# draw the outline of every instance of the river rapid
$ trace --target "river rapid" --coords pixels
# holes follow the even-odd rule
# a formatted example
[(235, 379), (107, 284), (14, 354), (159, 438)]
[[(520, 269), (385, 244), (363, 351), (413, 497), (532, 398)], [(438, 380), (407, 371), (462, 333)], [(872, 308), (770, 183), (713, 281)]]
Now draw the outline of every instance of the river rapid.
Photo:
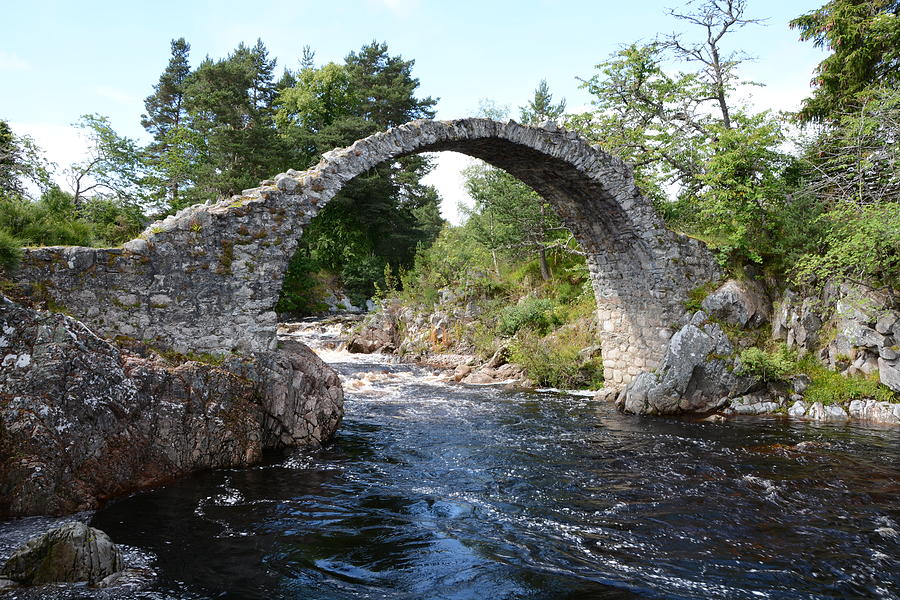
[[(529, 393), (447, 383), (433, 372), (378, 355), (351, 355), (334, 349), (341, 327), (310, 322), (295, 332), (340, 373), (345, 386), (345, 419), (334, 441), (320, 451), (275, 456), (257, 468), (211, 471), (116, 501), (92, 515), (90, 524), (107, 532), (142, 574), (134, 587), (106, 590), (47, 588), (40, 597), (184, 599), (226, 598), (369, 599), (571, 599), (694, 598), (744, 599), (900, 598), (900, 430), (855, 424), (819, 424), (772, 418), (740, 418), (721, 424), (630, 416), (582, 395), (550, 391)], [(37, 528), (45, 521), (27, 520), (0, 526), (0, 534)], [(11, 597), (37, 597), (21, 590)]]

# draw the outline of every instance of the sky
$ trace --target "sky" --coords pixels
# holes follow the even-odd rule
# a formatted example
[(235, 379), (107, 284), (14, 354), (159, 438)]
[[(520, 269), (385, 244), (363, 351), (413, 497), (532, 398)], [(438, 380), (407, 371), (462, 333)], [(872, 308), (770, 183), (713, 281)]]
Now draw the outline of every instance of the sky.
[[(241, 42), (252, 44), (260, 38), (281, 67), (296, 68), (305, 44), (314, 49), (317, 63), (341, 62), (348, 53), (373, 40), (386, 42), (392, 54), (415, 60), (414, 75), (420, 80), (419, 95), (438, 98), (437, 119), (452, 119), (475, 115), (484, 99), (509, 108), (514, 118), (542, 78), (547, 80), (555, 99), (565, 98), (570, 110), (588, 109), (592, 98), (579, 84), (594, 74), (596, 65), (627, 43), (652, 40), (659, 33), (681, 32), (689, 39), (697, 32), (667, 14), (667, 9), (683, 7), (680, 0), (516, 0), (309, 0), (238, 2), (230, 0), (79, 1), (67, 0), (0, 0), (0, 119), (6, 119), (18, 135), (31, 135), (60, 170), (83, 156), (84, 142), (70, 125), (87, 112), (108, 116), (118, 133), (146, 141), (148, 137), (139, 124), (144, 102), (170, 58), (170, 40), (183, 36), (191, 45), (191, 63), (196, 66), (204, 57), (223, 58)], [(765, 19), (765, 26), (749, 26), (725, 39), (725, 48), (738, 49), (755, 58), (740, 69), (745, 78), (766, 86), (748, 88), (748, 101), (757, 109), (794, 110), (808, 93), (812, 70), (825, 55), (786, 26), (790, 19), (819, 7), (825, 0), (748, 0), (747, 17)], [(467, 200), (459, 171), (470, 159), (454, 153), (441, 153), (427, 182), (437, 187), (443, 198), (442, 213), (453, 222), (459, 222), (457, 204)]]

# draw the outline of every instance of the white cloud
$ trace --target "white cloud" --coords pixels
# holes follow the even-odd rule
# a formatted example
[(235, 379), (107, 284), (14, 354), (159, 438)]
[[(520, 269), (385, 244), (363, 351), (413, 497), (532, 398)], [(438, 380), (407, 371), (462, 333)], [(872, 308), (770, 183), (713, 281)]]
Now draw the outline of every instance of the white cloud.
[(68, 185), (63, 176), (62, 171), (73, 163), (83, 160), (87, 155), (87, 143), (74, 127), (49, 123), (34, 122), (30, 123), (21, 123), (11, 122), (10, 127), (18, 136), (27, 135), (33, 138), (37, 145), (44, 151), (47, 158), (57, 165), (53, 179), (62, 189), (67, 189)]
[(472, 199), (465, 190), (465, 180), (461, 172), (476, 162), (476, 160), (464, 154), (453, 152), (441, 152), (432, 154), (435, 159), (436, 167), (422, 180), (425, 184), (435, 186), (442, 199), (440, 208), (442, 216), (454, 225), (460, 224), (463, 217), (459, 209), (460, 204), (470, 207), (474, 204)]
[(11, 52), (0, 50), (0, 71), (25, 71), (30, 70), (31, 66), (26, 60)]

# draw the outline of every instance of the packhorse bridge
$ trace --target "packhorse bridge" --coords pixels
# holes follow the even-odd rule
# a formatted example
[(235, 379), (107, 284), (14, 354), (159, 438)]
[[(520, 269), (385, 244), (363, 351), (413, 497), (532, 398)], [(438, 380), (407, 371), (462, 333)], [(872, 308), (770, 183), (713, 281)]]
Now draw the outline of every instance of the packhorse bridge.
[(227, 200), (193, 206), (148, 227), (142, 235), (119, 248), (48, 247), (29, 250), (15, 279), (30, 284), (100, 334), (110, 338), (124, 336), (184, 353), (248, 353), (275, 350), (277, 318), (273, 310), (281, 289), (283, 277), (305, 226), (348, 181), (383, 162), (414, 153), (450, 150), (476, 157), (507, 171), (536, 190), (553, 207), (584, 249), (598, 309), (606, 381), (618, 387), (639, 373), (659, 365), (671, 336), (687, 319), (684, 303), (691, 289), (717, 278), (718, 268), (703, 244), (668, 230), (648, 200), (641, 195), (626, 164), (576, 135), (549, 124), (540, 128), (479, 118), (451, 121), (419, 120), (359, 140), (349, 147), (326, 153), (318, 165), (304, 172), (289, 171)]

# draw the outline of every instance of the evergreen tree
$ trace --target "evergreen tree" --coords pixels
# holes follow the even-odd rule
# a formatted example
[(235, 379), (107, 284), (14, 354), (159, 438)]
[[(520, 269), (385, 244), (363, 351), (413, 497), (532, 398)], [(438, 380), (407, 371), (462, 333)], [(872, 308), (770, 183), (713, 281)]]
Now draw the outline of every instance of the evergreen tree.
[[(418, 244), (429, 245), (440, 230), (439, 199), (434, 189), (421, 183), (421, 179), (431, 168), (429, 161), (422, 156), (411, 156), (378, 166), (348, 183), (305, 231), (296, 261), (306, 256), (314, 260), (306, 263), (339, 274), (355, 301), (370, 297), (387, 264), (394, 269), (411, 264)], [(436, 99), (415, 97), (420, 82), (412, 76), (413, 61), (390, 55), (386, 43), (373, 42), (349, 54), (343, 65), (329, 64), (316, 68), (312, 65), (312, 52), (306, 52), (294, 87), (280, 92), (277, 120), (281, 133), (296, 150), (307, 157), (307, 167), (317, 162), (320, 154), (380, 131), (416, 119), (433, 117)]]
[(548, 121), (555, 121), (565, 113), (566, 103), (565, 98), (556, 104), (553, 104), (553, 99), (546, 80), (542, 79), (535, 90), (533, 98), (524, 106), (520, 108), (522, 121), (524, 124), (535, 125)]
[[(499, 271), (497, 253), (518, 256), (523, 250), (538, 255), (542, 280), (547, 281), (552, 278), (546, 252), (552, 247), (569, 251), (569, 244), (565, 241), (569, 236), (555, 212), (535, 191), (505, 171), (483, 165), (479, 165), (466, 170), (466, 189), (475, 202), (474, 209), (470, 211), (467, 226), (473, 233), (476, 239), (492, 253), (495, 269)], [(527, 124), (538, 124), (548, 120), (554, 121), (564, 114), (566, 104), (564, 99), (555, 105), (546, 80), (541, 80), (537, 87), (531, 100), (521, 108), (520, 119)], [(502, 117), (502, 111), (489, 107), (494, 118)]]
[(202, 143), (196, 147), (197, 184), (191, 192), (192, 200), (199, 201), (233, 195), (244, 189), (257, 185), (259, 181), (289, 166), (285, 147), (274, 126), (275, 100), (278, 88), (274, 81), (275, 60), (270, 60), (265, 46), (259, 41), (251, 48), (242, 44), (224, 60), (215, 61), (207, 57), (185, 81), (185, 104), (190, 128)]
[(181, 206), (180, 192), (191, 180), (191, 164), (194, 157), (192, 137), (186, 128), (185, 85), (190, 72), (189, 59), (190, 45), (182, 38), (171, 41), (171, 56), (168, 64), (154, 88), (154, 93), (145, 99), (146, 114), (142, 115), (141, 124), (153, 137), (153, 141), (145, 149), (147, 160), (154, 173), (149, 181), (157, 190), (155, 194), (156, 200), (173, 209)]
[(805, 100), (799, 115), (802, 121), (835, 121), (856, 109), (864, 102), (868, 89), (876, 87), (896, 88), (900, 80), (900, 0), (831, 0), (822, 7), (790, 21), (790, 27), (800, 30), (800, 40), (813, 40), (815, 46), (828, 49), (832, 53), (817, 66), (812, 83), (815, 89), (812, 96)]

